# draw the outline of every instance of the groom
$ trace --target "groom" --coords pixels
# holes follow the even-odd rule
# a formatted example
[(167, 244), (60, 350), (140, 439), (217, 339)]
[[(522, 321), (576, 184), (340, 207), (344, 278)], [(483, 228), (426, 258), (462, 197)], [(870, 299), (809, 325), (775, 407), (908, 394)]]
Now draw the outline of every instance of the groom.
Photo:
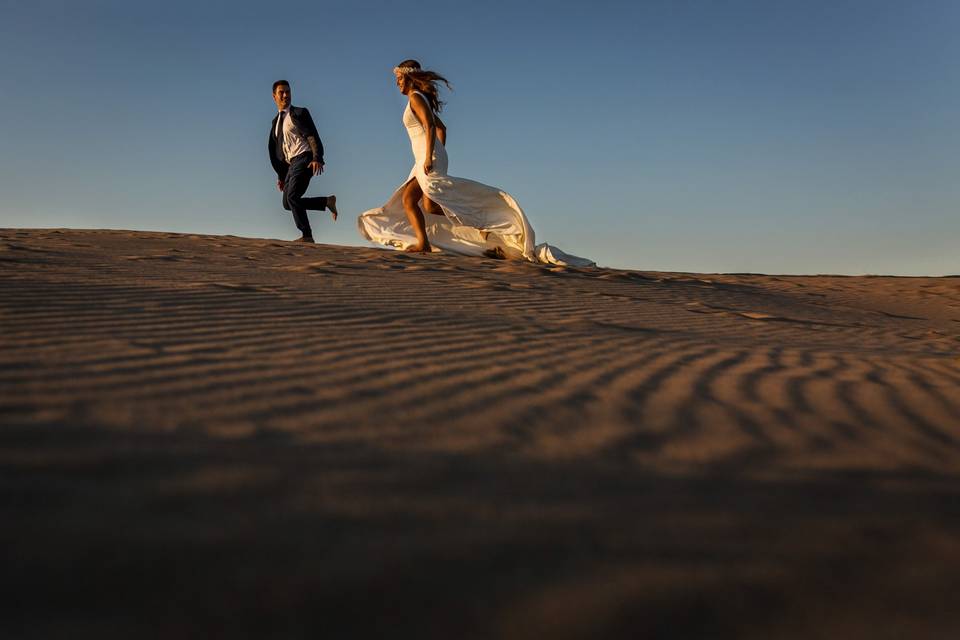
[(273, 98), (278, 109), (278, 115), (273, 120), (268, 143), (268, 150), (271, 163), (278, 176), (277, 187), (283, 194), (282, 202), (284, 209), (292, 212), (297, 227), (302, 233), (301, 242), (314, 243), (307, 210), (330, 210), (334, 221), (337, 219), (336, 196), (320, 197), (303, 197), (312, 176), (322, 173), (324, 167), (323, 156), (323, 147), (314, 123), (307, 108), (291, 106), (291, 89), (287, 80), (278, 80), (273, 85)]

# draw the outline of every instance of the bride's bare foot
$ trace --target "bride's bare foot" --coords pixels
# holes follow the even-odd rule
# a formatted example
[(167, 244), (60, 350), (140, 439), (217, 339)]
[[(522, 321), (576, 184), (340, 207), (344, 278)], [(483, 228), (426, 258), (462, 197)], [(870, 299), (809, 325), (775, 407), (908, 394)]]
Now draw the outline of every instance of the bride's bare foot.
[(331, 213), (333, 221), (336, 221), (338, 216), (338, 211), (336, 206), (336, 202), (337, 198), (334, 194), (327, 197), (327, 208)]
[(421, 244), (412, 245), (404, 249), (405, 252), (410, 253), (432, 253), (432, 248), (428, 242), (425, 242)]

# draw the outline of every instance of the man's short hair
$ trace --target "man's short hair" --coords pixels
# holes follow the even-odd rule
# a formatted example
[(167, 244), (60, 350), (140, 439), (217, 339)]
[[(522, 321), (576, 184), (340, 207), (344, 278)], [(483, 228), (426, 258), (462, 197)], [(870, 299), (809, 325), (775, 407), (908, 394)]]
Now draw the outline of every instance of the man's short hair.
[(273, 85), (272, 93), (275, 94), (278, 87), (284, 85), (288, 87), (289, 89), (290, 85), (289, 82), (281, 79), (274, 82)]

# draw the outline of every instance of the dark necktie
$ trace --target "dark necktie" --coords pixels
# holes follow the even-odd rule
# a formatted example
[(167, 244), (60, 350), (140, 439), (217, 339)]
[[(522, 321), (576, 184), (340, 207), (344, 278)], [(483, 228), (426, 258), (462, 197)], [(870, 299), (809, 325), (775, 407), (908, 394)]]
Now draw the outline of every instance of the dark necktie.
[(283, 150), (284, 134), (283, 125), (285, 116), (285, 112), (281, 111), (278, 117), (278, 121), (276, 133), (277, 145), (277, 154), (282, 160), (285, 155)]

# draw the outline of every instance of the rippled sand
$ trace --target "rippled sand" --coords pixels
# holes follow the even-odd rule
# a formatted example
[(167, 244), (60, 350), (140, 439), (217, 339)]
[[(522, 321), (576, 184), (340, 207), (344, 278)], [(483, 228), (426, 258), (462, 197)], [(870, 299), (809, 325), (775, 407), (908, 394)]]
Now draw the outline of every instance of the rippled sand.
[(4, 575), (0, 637), (157, 637), (677, 638), (950, 637), (960, 621), (960, 278), (708, 275), (563, 268), (443, 255), (414, 256), (378, 250), (223, 237), (116, 231), (0, 230), (0, 505)]

